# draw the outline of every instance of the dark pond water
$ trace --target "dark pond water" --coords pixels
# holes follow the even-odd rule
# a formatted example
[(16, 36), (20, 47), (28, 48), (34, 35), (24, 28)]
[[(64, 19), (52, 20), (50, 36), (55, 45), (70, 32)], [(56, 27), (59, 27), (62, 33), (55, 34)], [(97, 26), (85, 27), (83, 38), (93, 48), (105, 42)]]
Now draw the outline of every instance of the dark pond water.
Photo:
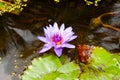
[[(70, 43), (77, 45), (80, 44), (86, 44), (90, 45), (101, 46), (107, 49), (108, 51), (113, 52), (120, 52), (120, 32), (112, 29), (107, 28), (103, 27), (105, 26), (99, 25), (93, 29), (89, 26), (92, 19), (97, 17), (105, 13), (112, 12), (120, 12), (120, 1), (118, 0), (114, 1), (110, 0), (102, 1), (98, 7), (85, 5), (85, 3), (79, 0), (77, 1), (67, 0), (57, 4), (55, 3), (51, 0), (31, 0), (28, 4), (28, 5), (20, 15), (7, 14), (7, 13), (0, 17), (0, 45), (0, 80), (20, 80), (20, 76), (23, 72), (27, 65), (29, 65), (31, 60), (35, 57), (40, 56), (37, 52), (42, 46), (45, 43), (40, 42), (36, 37), (39, 35), (44, 35), (43, 32), (43, 27), (47, 26), (49, 24), (53, 24), (54, 22), (58, 22), (58, 24), (65, 23), (66, 27), (72, 26), (74, 31), (77, 36), (79, 37)], [(114, 26), (115, 26), (120, 29), (120, 13), (109, 16), (105, 16), (106, 18), (102, 20), (107, 24)], [(70, 49), (69, 48), (67, 53), (69, 53)], [(92, 27), (95, 26), (93, 23)]]

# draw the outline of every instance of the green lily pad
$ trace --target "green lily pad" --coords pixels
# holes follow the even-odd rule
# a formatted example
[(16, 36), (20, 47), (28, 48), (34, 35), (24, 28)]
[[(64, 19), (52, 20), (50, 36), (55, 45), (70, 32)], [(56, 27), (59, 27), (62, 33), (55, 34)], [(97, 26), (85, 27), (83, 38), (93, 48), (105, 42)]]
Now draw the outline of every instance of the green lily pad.
[(81, 64), (82, 67), (84, 67), (83, 69), (83, 73), (81, 73), (80, 80), (119, 80), (120, 78), (120, 65), (119, 61), (120, 59), (119, 55), (115, 55), (114, 57), (114, 54), (112, 54), (104, 49), (104, 48), (99, 47), (95, 47), (91, 55), (91, 62), (89, 64), (85, 65)]
[(24, 72), (22, 76), (22, 80), (119, 80), (120, 78), (120, 56), (117, 54), (113, 54), (109, 52), (103, 48), (99, 47), (95, 47), (94, 49), (93, 47), (90, 57), (90, 63), (87, 64), (83, 63), (79, 62), (81, 63), (76, 64), (75, 61), (70, 62), (70, 58), (64, 55), (62, 55), (59, 59), (57, 56), (53, 55), (49, 55), (47, 54), (43, 56), (33, 59), (31, 63), (28, 67)]
[(62, 64), (60, 60), (57, 56), (51, 55), (45, 55), (45, 56), (37, 58), (36, 58), (33, 60), (31, 65), (29, 66), (28, 67), (24, 72), (24, 74), (22, 76), (22, 80), (74, 80), (78, 78), (80, 72), (79, 67), (76, 63), (72, 62), (67, 63), (63, 64)]

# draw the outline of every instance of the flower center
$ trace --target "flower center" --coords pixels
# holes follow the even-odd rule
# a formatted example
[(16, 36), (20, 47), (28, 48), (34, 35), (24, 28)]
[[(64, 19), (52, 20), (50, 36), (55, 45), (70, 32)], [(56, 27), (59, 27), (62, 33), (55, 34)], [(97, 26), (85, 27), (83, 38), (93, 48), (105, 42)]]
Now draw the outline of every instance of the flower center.
[(61, 44), (63, 40), (62, 36), (58, 34), (55, 34), (51, 37), (51, 41), (55, 43), (57, 45)]

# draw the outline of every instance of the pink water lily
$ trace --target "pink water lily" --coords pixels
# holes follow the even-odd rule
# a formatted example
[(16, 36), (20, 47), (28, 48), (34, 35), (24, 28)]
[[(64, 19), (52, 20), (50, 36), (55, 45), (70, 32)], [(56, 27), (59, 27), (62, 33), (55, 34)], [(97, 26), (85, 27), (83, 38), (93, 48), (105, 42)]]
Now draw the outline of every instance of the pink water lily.
[(59, 29), (57, 22), (56, 24), (56, 22), (52, 25), (54, 26), (50, 25), (45, 27), (47, 28), (44, 28), (44, 33), (45, 37), (39, 36), (38, 35), (38, 39), (46, 43), (45, 44), (43, 47), (39, 52), (39, 53), (43, 53), (47, 51), (53, 47), (55, 52), (58, 57), (60, 57), (62, 55), (62, 51), (64, 47), (69, 48), (75, 48), (75, 46), (71, 44), (67, 43), (69, 42), (76, 38), (78, 36), (74, 35), (74, 32), (72, 31), (72, 27), (69, 27), (65, 29), (65, 25), (63, 23), (60, 27)]

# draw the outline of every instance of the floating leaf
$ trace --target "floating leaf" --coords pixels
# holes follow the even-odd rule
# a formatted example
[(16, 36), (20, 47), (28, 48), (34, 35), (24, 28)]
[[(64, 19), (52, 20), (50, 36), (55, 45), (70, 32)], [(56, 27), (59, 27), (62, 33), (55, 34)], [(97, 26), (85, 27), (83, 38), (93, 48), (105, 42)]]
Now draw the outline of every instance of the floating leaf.
[[(22, 76), (22, 80), (119, 80), (120, 78), (120, 56), (117, 54), (112, 54), (104, 49), (105, 48), (97, 47), (91, 47), (90, 51), (92, 51), (90, 55), (90, 59), (91, 59), (89, 63), (84, 63), (80, 62), (79, 67), (74, 61), (70, 62), (70, 58), (69, 58), (64, 55), (63, 55), (59, 58), (56, 56), (52, 55), (48, 55), (48, 54), (38, 58), (35, 58), (32, 62), (24, 72), (24, 74)], [(89, 52), (88, 50), (87, 52)]]
[(29, 66), (28, 67), (22, 76), (22, 80), (74, 80), (78, 78), (80, 72), (79, 67), (76, 63), (72, 62), (67, 63), (62, 65), (61, 61), (60, 60), (57, 56), (49, 55), (47, 55), (42, 57), (36, 58), (33, 60), (31, 65)]
[(95, 47), (93, 50), (92, 54), (91, 55), (91, 61), (90, 63), (85, 65), (83, 64), (81, 64), (83, 71), (83, 73), (81, 73), (80, 80), (119, 80), (120, 78), (120, 65), (119, 60), (120, 62), (120, 58), (117, 54), (115, 58), (114, 54), (112, 54), (107, 51), (103, 48), (99, 47)]
[(117, 60), (113, 57), (111, 53), (107, 52), (106, 50), (101, 47), (96, 47), (93, 51), (91, 55), (92, 62), (90, 63), (94, 66), (97, 67), (98, 66), (102, 68), (102, 69), (105, 68), (112, 66), (116, 66)]

